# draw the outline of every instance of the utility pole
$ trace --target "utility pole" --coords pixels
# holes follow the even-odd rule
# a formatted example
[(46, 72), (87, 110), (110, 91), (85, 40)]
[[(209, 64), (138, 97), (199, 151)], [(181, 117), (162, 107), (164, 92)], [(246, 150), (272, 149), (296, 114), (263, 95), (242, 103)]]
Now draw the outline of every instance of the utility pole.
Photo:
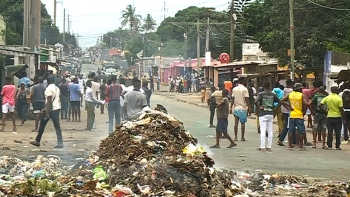
[(142, 79), (142, 77), (144, 74), (144, 68), (143, 70), (144, 66), (144, 59), (146, 47), (145, 40), (145, 35), (143, 34), (142, 40), (143, 44), (142, 57), (141, 62), (141, 66), (140, 71), (139, 78)]
[(68, 27), (67, 31), (70, 35), (70, 15), (68, 13), (67, 23), (67, 25)]
[(201, 50), (200, 52), (200, 29), (199, 18), (197, 21), (197, 70), (198, 74), (200, 72), (200, 68), (202, 63), (200, 55)]
[(293, 13), (294, 5), (294, 0), (289, 0), (290, 18), (290, 57), (291, 77), (292, 81), (294, 79), (295, 67), (294, 63), (295, 55), (294, 37), (294, 11)]
[(65, 18), (66, 14), (65, 13), (65, 8), (64, 10), (63, 23), (63, 41), (65, 44), (65, 32), (66, 34), (65, 29)]
[(113, 39), (114, 38), (110, 37), (110, 48), (112, 48)]
[(206, 40), (206, 52), (207, 52), (211, 51), (209, 50), (209, 46), (210, 32), (210, 23), (209, 25), (210, 20), (208, 17), (207, 21), (207, 25)]
[(187, 35), (188, 31), (187, 27), (186, 27), (184, 35), (185, 46), (184, 57), (185, 55), (184, 60), (185, 60), (184, 65), (184, 76), (186, 76), (187, 59), (187, 46), (188, 42)]
[(28, 36), (29, 20), (29, 0), (24, 0), (24, 18), (23, 35), (23, 45), (24, 47), (28, 47), (29, 45), (28, 40), (29, 34)]
[(54, 24), (56, 27), (56, 18), (57, 4), (57, 0), (54, 0)]
[(235, 0), (231, 0), (231, 26), (230, 43), (230, 62), (233, 62), (234, 60), (234, 40), (235, 22), (234, 15), (235, 13), (234, 8), (234, 4)]

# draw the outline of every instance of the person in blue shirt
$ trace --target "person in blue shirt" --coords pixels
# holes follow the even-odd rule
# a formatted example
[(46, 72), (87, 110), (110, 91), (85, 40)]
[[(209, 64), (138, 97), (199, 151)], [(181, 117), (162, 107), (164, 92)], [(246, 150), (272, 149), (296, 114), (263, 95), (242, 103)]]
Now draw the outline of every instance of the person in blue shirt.
[(25, 84), (25, 88), (28, 88), (30, 86), (31, 80), (27, 77), (27, 73), (25, 72), (22, 73), (22, 77), (23, 78), (19, 79), (18, 83), (18, 87), (20, 87), (20, 84), (24, 83)]
[[(282, 113), (281, 107), (279, 107), (275, 110), (274, 111), (274, 119), (277, 115), (278, 130), (279, 134), (279, 136), (282, 131), (284, 126), (283, 114)], [(274, 87), (272, 91), (277, 95), (278, 99), (282, 99), (283, 97), (283, 91), (280, 87), (280, 86), (279, 82), (275, 82)], [(278, 104), (276, 101), (274, 104), (274, 106), (275, 108)]]

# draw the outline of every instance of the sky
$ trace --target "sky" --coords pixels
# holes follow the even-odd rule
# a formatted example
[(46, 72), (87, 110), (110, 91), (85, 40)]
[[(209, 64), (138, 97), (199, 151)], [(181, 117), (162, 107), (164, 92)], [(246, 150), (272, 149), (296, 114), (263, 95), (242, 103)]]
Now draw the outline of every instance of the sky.
[[(93, 46), (95, 45), (98, 37), (109, 31), (112, 31), (120, 27), (121, 19), (121, 13), (129, 4), (134, 5), (136, 9), (136, 13), (144, 17), (149, 13), (156, 21), (159, 25), (164, 18), (165, 17), (174, 16), (177, 11), (184, 9), (190, 6), (207, 7), (215, 7), (218, 11), (227, 10), (230, 0), (57, 0), (57, 25), (62, 33), (63, 29), (64, 8), (66, 11), (66, 31), (68, 32), (68, 16), (69, 14), (70, 26), (70, 32), (79, 35), (79, 44), (82, 48)], [(50, 14), (53, 19), (54, 7), (54, 0), (41, 0), (43, 4), (45, 4), (49, 14)], [(164, 3), (166, 8), (164, 13)]]

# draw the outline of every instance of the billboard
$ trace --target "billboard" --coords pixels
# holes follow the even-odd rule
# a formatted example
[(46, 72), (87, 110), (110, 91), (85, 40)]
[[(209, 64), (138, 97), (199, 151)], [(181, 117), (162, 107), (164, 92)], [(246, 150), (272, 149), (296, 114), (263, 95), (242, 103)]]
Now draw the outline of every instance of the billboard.
[(242, 54), (243, 56), (247, 56), (250, 55), (255, 56), (260, 53), (264, 53), (263, 52), (260, 48), (259, 43), (243, 43), (242, 46)]

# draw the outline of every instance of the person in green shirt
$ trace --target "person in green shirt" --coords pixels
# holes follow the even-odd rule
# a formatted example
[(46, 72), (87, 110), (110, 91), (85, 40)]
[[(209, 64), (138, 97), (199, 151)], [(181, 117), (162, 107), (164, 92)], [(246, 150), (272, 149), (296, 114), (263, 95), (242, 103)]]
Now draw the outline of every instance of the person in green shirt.
[(319, 106), (321, 102), (327, 95), (325, 91), (325, 86), (320, 86), (322, 87), (319, 87), (318, 91), (312, 98), (309, 103), (309, 106), (313, 116), (314, 116), (313, 135), (313, 144), (312, 148), (316, 148), (317, 138), (319, 132), (321, 131), (322, 133), (322, 149), (326, 148), (325, 144), (326, 134), (326, 123), (327, 115), (326, 106), (324, 106), (324, 109), (319, 107)]
[(325, 105), (327, 105), (327, 128), (328, 132), (327, 141), (327, 145), (326, 150), (330, 150), (332, 149), (333, 139), (333, 132), (335, 133), (336, 137), (336, 142), (335, 146), (336, 150), (341, 150), (340, 145), (340, 140), (342, 125), (342, 119), (344, 124), (346, 123), (345, 114), (343, 108), (343, 103), (342, 99), (339, 95), (338, 97), (339, 89), (337, 86), (332, 86), (331, 89), (332, 94), (329, 95), (322, 100), (319, 106), (321, 109), (325, 110)]

